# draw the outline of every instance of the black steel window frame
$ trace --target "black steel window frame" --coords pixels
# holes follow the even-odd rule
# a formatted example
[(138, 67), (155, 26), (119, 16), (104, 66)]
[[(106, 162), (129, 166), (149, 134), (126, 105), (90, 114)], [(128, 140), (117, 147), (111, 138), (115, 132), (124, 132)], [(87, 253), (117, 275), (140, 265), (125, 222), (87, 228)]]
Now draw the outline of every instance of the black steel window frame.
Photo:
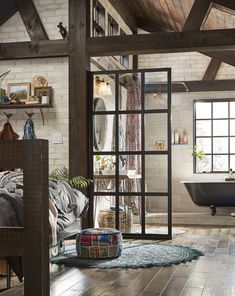
[[(89, 189), (90, 204), (89, 211), (89, 226), (93, 228), (94, 218), (94, 196), (115, 196), (115, 208), (116, 206), (115, 218), (116, 228), (119, 229), (119, 196), (134, 196), (141, 197), (141, 233), (123, 233), (123, 238), (155, 239), (159, 240), (170, 239), (172, 238), (172, 168), (171, 145), (171, 95), (172, 91), (171, 86), (171, 68), (158, 68), (154, 69), (130, 70), (97, 71), (88, 72), (88, 84), (89, 98), (88, 102), (89, 112), (89, 177), (93, 180), (93, 160), (95, 155), (112, 155), (116, 156), (116, 161), (115, 166), (116, 170), (115, 185), (115, 192), (94, 192), (94, 183)], [(167, 206), (168, 214), (167, 222), (168, 222), (168, 234), (161, 234), (145, 233), (145, 197), (149, 196), (160, 197), (166, 196), (168, 204)], [(141, 182), (141, 192), (121, 192), (119, 189), (119, 159), (120, 155), (141, 155), (142, 167), (141, 171), (142, 175)], [(145, 192), (145, 155), (167, 155), (167, 172), (168, 176), (167, 185), (167, 192)], [(121, 114), (141, 114), (141, 151), (119, 151), (119, 138), (118, 134), (119, 118)], [(167, 114), (167, 151), (145, 151), (145, 114), (159, 114), (163, 113)], [(115, 151), (94, 151), (93, 138), (93, 116), (102, 114), (109, 115), (114, 115), (116, 120), (115, 147)], [(167, 109), (145, 109), (145, 74), (152, 72), (157, 73), (166, 72), (167, 76)], [(141, 110), (119, 110), (119, 93), (120, 89), (119, 84), (119, 76), (125, 74), (141, 74)], [(93, 80), (96, 75), (100, 76), (105, 75), (115, 75), (115, 111), (94, 111), (93, 107)]]
[[(204, 153), (207, 155), (211, 156), (211, 168), (210, 172), (197, 172), (196, 169), (197, 169), (196, 164), (196, 157), (194, 156), (193, 166), (193, 170), (194, 174), (216, 174), (227, 173), (230, 168), (230, 156), (235, 154), (230, 152), (230, 139), (235, 137), (230, 135), (230, 120), (235, 120), (235, 118), (230, 117), (230, 104), (231, 102), (235, 102), (235, 99), (231, 98), (232, 99), (204, 99), (194, 100), (193, 103), (193, 146), (195, 146), (198, 138), (206, 138), (211, 140), (211, 153)], [(213, 129), (213, 121), (215, 120), (227, 120), (228, 122), (228, 135), (222, 136), (214, 136)], [(213, 103), (217, 103), (215, 102), (223, 102), (228, 103), (228, 117), (224, 118), (214, 118), (213, 115)], [(211, 103), (211, 117), (209, 118), (196, 119), (196, 104), (198, 103)], [(228, 138), (228, 153), (214, 153), (213, 148), (213, 139), (215, 138)], [(226, 171), (220, 171), (214, 170), (213, 159), (214, 156), (217, 156), (220, 155), (228, 156), (228, 170)], [(197, 121), (210, 121), (211, 123), (211, 136), (197, 136), (197, 134), (196, 125)]]

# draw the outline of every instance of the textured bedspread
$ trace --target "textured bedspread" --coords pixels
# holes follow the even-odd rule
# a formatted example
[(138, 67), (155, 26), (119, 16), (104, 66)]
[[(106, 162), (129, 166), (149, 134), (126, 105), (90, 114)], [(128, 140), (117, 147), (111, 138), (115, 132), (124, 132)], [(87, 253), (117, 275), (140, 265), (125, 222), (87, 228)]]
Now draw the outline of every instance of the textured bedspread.
[[(84, 194), (77, 190), (72, 188), (65, 182), (49, 181), (49, 219), (51, 230), (52, 244), (55, 245), (57, 238), (57, 233), (63, 230), (70, 225), (83, 214), (87, 207), (88, 200)], [(13, 226), (23, 227), (23, 172), (4, 172), (0, 174), (0, 226)], [(17, 270), (14, 266), (12, 259), (8, 258), (8, 261), (20, 279), (23, 274), (19, 274), (18, 269), (19, 265), (17, 263)]]

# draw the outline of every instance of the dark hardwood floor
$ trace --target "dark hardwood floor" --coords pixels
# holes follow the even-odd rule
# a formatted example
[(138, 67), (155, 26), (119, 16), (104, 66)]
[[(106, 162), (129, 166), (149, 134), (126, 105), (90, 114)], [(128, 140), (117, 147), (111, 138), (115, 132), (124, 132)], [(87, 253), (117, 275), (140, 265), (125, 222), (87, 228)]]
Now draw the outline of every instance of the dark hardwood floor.
[[(173, 240), (164, 243), (177, 244), (198, 248), (204, 252), (205, 256), (195, 261), (169, 267), (161, 268), (131, 269), (117, 269), (109, 270), (68, 268), (55, 265), (51, 266), (51, 296), (137, 296), (153, 296), (157, 295), (168, 296), (196, 296), (200, 295), (205, 296), (230, 296), (235, 295), (235, 228), (185, 228), (187, 233), (180, 235), (174, 236)], [(5, 282), (5, 278), (0, 279), (0, 289), (4, 288)], [(14, 278), (14, 285), (17, 285), (17, 280)], [(17, 296), (20, 294), (12, 294)]]

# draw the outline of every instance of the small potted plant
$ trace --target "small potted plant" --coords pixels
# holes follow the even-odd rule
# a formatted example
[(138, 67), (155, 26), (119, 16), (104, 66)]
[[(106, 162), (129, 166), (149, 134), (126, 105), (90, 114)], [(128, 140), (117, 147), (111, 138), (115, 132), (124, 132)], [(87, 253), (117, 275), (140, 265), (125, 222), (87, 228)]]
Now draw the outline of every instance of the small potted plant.
[(200, 149), (199, 149), (198, 145), (195, 145), (193, 151), (192, 156), (196, 157), (197, 161), (198, 159), (197, 165), (198, 163), (198, 171), (201, 172), (203, 171), (203, 165), (202, 165), (203, 163), (202, 162), (205, 158), (206, 155), (204, 151)]
[(0, 97), (6, 94), (6, 91), (5, 90), (1, 88), (2, 84), (3, 81), (5, 77), (9, 74), (11, 70), (9, 70), (5, 72), (0, 75)]

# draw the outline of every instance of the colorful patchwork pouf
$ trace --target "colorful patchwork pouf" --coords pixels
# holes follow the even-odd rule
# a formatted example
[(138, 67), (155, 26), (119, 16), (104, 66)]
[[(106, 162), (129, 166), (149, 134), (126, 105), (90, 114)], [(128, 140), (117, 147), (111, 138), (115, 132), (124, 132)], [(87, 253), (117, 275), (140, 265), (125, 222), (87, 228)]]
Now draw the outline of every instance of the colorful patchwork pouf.
[(122, 251), (122, 234), (118, 230), (110, 228), (88, 228), (90, 229), (85, 229), (80, 232), (77, 236), (76, 241), (76, 248), (78, 257), (85, 258), (98, 259), (102, 259), (115, 258), (120, 256)]

